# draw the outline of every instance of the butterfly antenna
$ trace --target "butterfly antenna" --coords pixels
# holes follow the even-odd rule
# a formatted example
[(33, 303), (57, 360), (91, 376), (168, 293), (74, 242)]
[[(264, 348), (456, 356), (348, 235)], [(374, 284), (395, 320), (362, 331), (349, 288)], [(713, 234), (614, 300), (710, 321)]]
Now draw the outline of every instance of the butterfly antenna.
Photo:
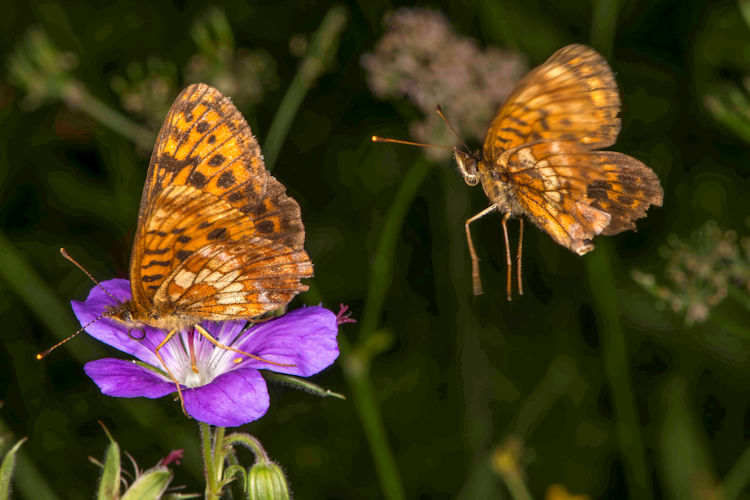
[(107, 314), (102, 312), (102, 314), (82, 327), (74, 333), (68, 337), (49, 348), (35, 355), (36, 360), (40, 360), (44, 358), (57, 348), (73, 338), (86, 329), (87, 327), (103, 318)]
[(463, 138), (452, 125), (443, 111), (440, 105), (436, 105), (436, 111), (439, 115), (445, 122), (454, 135), (459, 139), (466, 151), (470, 151), (469, 150), (468, 146)]
[(391, 143), (402, 144), (420, 147), (453, 150), (453, 147), (447, 146), (415, 142), (382, 137), (378, 136), (372, 136), (371, 138), (372, 142), (378, 142)]
[(122, 301), (116, 298), (97, 281), (86, 269), (68, 254), (64, 248), (60, 248), (60, 252), (63, 257), (71, 262), (89, 277), (89, 279), (93, 282), (100, 288), (110, 297), (121, 305)]

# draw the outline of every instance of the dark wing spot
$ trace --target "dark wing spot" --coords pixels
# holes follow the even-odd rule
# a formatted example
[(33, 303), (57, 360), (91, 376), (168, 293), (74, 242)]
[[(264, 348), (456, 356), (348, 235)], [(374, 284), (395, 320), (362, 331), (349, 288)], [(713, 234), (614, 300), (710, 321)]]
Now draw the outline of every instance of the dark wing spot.
[(209, 159), (208, 164), (210, 166), (211, 166), (215, 167), (220, 165), (225, 161), (225, 157), (224, 156), (220, 154), (216, 154)]
[(618, 201), (622, 204), (626, 206), (629, 206), (634, 204), (634, 200), (631, 196), (623, 195), (619, 195), (618, 197)]
[(175, 228), (170, 231), (174, 234), (179, 234), (185, 231), (185, 228), (183, 227), (181, 228)]
[(162, 255), (170, 251), (170, 248), (156, 249), (152, 249), (146, 248), (144, 251), (145, 254), (158, 255)]
[(185, 115), (185, 120), (188, 122), (192, 122), (194, 119), (192, 112), (186, 112)]
[(167, 233), (162, 231), (156, 230), (148, 230), (146, 234), (154, 234), (158, 236), (162, 237), (166, 236)]
[(218, 228), (212, 231), (207, 235), (207, 239), (212, 240), (220, 239), (224, 239), (226, 236), (226, 228), (221, 227), (223, 228)]
[(190, 251), (184, 250), (180, 250), (176, 252), (176, 258), (180, 260), (181, 261), (183, 261), (189, 257), (194, 252)]
[(168, 173), (175, 174), (187, 166), (196, 165), (198, 158), (194, 157), (188, 157), (183, 160), (178, 160), (166, 153), (163, 153), (159, 158), (158, 162), (161, 168)]
[(262, 221), (256, 226), (260, 232), (265, 233), (270, 233), (274, 231), (274, 225), (272, 221), (267, 220), (263, 221)]
[(155, 265), (162, 266), (167, 266), (171, 263), (170, 262), (169, 260), (163, 261), (156, 260), (152, 260), (147, 264), (142, 265), (143, 270), (144, 269)]
[(213, 133), (212, 135), (210, 135), (207, 142), (210, 144), (212, 144), (216, 141), (216, 137)]
[(256, 217), (259, 217), (267, 212), (267, 208), (264, 203), (259, 203), (257, 206), (253, 207), (252, 212)]
[(198, 229), (203, 229), (211, 226), (212, 224), (212, 222), (204, 222), (206, 221), (199, 223)]
[(144, 282), (151, 282), (156, 281), (163, 278), (163, 274), (157, 274), (153, 275), (145, 275), (140, 278)]
[(231, 170), (225, 170), (219, 177), (217, 182), (217, 186), (221, 188), (227, 188), (231, 186), (235, 183), (235, 178)]
[(593, 182), (587, 187), (587, 191), (586, 196), (591, 199), (608, 199), (607, 190), (611, 190), (612, 186), (608, 181), (598, 180)]
[(187, 182), (192, 185), (198, 188), (205, 186), (208, 180), (203, 174), (197, 171), (193, 171), (188, 178)]
[(229, 202), (234, 203), (238, 202), (244, 199), (245, 195), (240, 191), (233, 191), (227, 198)]
[(178, 242), (183, 243), (188, 243), (192, 238), (188, 236), (184, 235), (180, 235), (177, 239)]
[(197, 132), (201, 134), (205, 133), (208, 129), (209, 127), (208, 123), (204, 121), (200, 121), (196, 126), (196, 128)]

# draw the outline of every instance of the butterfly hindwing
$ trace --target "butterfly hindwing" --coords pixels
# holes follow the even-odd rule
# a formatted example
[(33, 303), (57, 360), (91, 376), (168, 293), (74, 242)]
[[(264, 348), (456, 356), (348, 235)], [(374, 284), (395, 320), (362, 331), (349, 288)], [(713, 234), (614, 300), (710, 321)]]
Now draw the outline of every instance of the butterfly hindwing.
[(487, 132), (484, 145), (484, 158), (490, 162), (497, 160), (502, 153), (515, 147), (540, 140), (577, 140), (593, 149), (610, 146), (614, 143), (620, 129), (620, 101), (615, 79), (605, 59), (591, 48), (583, 45), (570, 45), (557, 51), (546, 61), (523, 78), (495, 116)]
[(155, 307), (171, 310), (180, 315), (215, 320), (222, 320), (240, 317), (256, 317), (285, 305), (297, 294), (308, 289), (299, 279), (312, 277), (312, 265), (304, 250), (295, 250), (284, 245), (261, 237), (252, 237), (236, 242), (227, 240), (215, 242), (202, 247), (185, 260), (162, 284), (154, 298)]
[(515, 198), (532, 221), (552, 236), (555, 241), (581, 255), (593, 249), (592, 238), (598, 234), (615, 234), (634, 227), (633, 220), (645, 216), (649, 205), (662, 206), (662, 189), (654, 172), (639, 161), (622, 153), (592, 151), (577, 141), (543, 141), (538, 143), (515, 149), (501, 156), (500, 162), (507, 169), (509, 184), (513, 187)]

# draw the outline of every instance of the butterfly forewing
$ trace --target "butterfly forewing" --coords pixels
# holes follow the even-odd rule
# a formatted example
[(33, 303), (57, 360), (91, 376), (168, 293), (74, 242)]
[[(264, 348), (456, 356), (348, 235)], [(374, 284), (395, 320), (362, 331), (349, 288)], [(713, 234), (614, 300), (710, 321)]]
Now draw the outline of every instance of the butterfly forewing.
[(571, 45), (559, 50), (544, 63), (526, 75), (499, 110), (487, 132), (484, 145), (484, 156), (487, 161), (494, 162), (503, 152), (518, 146), (542, 139), (549, 140), (574, 139), (592, 148), (606, 147), (614, 143), (620, 128), (620, 101), (614, 76), (606, 61), (595, 51), (589, 47), (581, 45)]
[[(152, 157), (143, 194), (130, 266), (131, 284), (135, 306), (142, 313), (152, 310), (158, 293), (159, 314), (180, 316), (186, 305), (167, 291), (178, 275), (183, 286), (187, 281), (185, 271), (198, 275), (201, 263), (215, 267), (224, 265), (221, 260), (230, 256), (238, 267), (224, 277), (237, 291), (222, 292), (213, 284), (199, 282), (185, 289), (192, 303), (191, 315), (206, 318), (231, 316), (227, 311), (237, 311), (236, 317), (252, 317), (284, 304), (305, 287), (298, 280), (312, 275), (312, 267), (303, 249), (304, 233), (298, 204), (286, 194), (284, 186), (268, 173), (263, 163), (260, 149), (247, 123), (234, 105), (217, 90), (204, 84), (195, 84), (184, 90), (174, 102), (161, 129)], [(291, 261), (303, 265), (292, 273), (281, 270), (281, 274), (296, 281), (293, 286), (281, 279), (283, 300), (264, 300), (262, 285), (275, 286), (275, 281), (255, 282), (257, 294), (237, 287), (249, 283), (241, 278), (254, 273), (253, 264), (266, 265), (270, 262), (237, 257), (238, 250), (251, 251), (256, 248), (260, 251), (272, 249)], [(219, 303), (219, 299), (227, 301), (226, 295), (213, 295), (212, 290), (218, 293), (232, 293), (233, 304)], [(216, 253), (209, 257), (206, 248), (215, 249)], [(274, 296), (275, 291), (269, 288), (266, 297)]]

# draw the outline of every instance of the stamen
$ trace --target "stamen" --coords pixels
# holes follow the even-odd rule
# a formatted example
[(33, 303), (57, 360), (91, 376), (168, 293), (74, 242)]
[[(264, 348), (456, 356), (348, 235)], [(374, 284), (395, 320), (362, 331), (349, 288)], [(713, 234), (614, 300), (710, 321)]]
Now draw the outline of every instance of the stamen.
[(198, 374), (199, 372), (196, 359), (194, 343), (194, 330), (192, 327), (188, 332), (188, 340), (189, 354), (191, 363), (191, 367), (194, 373)]

